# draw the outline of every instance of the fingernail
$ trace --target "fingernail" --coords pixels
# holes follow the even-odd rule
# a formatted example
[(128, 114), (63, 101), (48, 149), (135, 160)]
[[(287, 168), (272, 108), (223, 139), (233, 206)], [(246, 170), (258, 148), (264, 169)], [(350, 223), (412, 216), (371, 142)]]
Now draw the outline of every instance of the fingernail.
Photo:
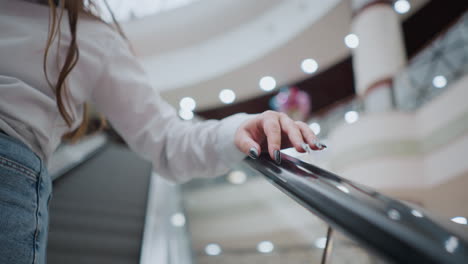
[(257, 159), (258, 157), (258, 151), (255, 147), (251, 147), (249, 150), (249, 157), (251, 157), (253, 159)]
[(279, 150), (275, 150), (274, 153), (275, 160), (277, 164), (280, 164), (281, 162), (281, 154)]
[(326, 145), (321, 143), (317, 140), (316, 141), (315, 139), (314, 144), (317, 148), (322, 149), (327, 148), (327, 147)]
[(317, 147), (320, 149), (324, 149), (328, 147), (324, 144), (319, 142), (317, 145)]
[(312, 151), (309, 145), (305, 143), (302, 143), (301, 145), (304, 150), (308, 153), (310, 153)]

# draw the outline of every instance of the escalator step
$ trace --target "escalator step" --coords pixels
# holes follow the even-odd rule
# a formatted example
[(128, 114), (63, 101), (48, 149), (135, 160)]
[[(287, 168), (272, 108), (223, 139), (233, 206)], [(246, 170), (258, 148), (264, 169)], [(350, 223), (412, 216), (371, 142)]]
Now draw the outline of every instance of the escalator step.
[(67, 173), (54, 182), (54, 189), (53, 198), (50, 205), (50, 224), (48, 250), (48, 264), (77, 263), (104, 263), (120, 264), (139, 263), (140, 251), (145, 217), (149, 183), (151, 174), (151, 165), (139, 158), (128, 149), (117, 145), (110, 144), (92, 158)]

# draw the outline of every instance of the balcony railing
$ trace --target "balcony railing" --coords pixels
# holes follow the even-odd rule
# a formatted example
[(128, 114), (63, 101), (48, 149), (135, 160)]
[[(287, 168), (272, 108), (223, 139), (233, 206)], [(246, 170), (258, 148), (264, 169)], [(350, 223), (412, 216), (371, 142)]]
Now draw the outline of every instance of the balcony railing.
[[(449, 86), (468, 73), (468, 13), (465, 13), (455, 24), (437, 38), (432, 43), (409, 62), (407, 66), (393, 77), (393, 89), (395, 100), (395, 110), (402, 111), (415, 111), (447, 90), (446, 86)], [(339, 125), (345, 122), (345, 114), (350, 111), (365, 112), (365, 109), (361, 99), (356, 97), (332, 109), (322, 116), (310, 118), (309, 123), (317, 122), (320, 126), (320, 137), (326, 138), (329, 132)]]
[(459, 21), (446, 32), (433, 41), (429, 46), (412, 59), (405, 69), (399, 73), (393, 78), (395, 99), (396, 99), (396, 109), (406, 111), (412, 111), (417, 109), (437, 96), (444, 92), (444, 88), (468, 73), (468, 12), (458, 20)]

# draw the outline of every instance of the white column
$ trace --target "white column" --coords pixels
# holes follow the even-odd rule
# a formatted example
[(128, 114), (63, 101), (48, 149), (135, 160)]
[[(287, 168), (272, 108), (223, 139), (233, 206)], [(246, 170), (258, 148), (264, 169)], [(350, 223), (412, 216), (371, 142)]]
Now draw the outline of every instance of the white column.
[(353, 50), (353, 62), (357, 94), (363, 97), (366, 109), (366, 111), (373, 112), (389, 111), (393, 105), (392, 82), (393, 77), (406, 63), (406, 59), (401, 26), (398, 14), (392, 9), (392, 1), (366, 0), (353, 0), (353, 6), (355, 14), (351, 28), (351, 32), (357, 35), (359, 39), (359, 46)]

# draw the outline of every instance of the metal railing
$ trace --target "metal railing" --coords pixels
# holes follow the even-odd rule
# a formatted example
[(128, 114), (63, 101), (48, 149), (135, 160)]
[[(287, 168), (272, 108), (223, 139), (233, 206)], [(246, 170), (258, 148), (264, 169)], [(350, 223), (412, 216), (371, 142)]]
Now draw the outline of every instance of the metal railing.
[(339, 230), (363, 246), (393, 263), (465, 263), (468, 258), (468, 245), (467, 234), (458, 234), (441, 222), (430, 217), (428, 213), (419, 208), (381, 194), (369, 188), (340, 177), (327, 171), (284, 154), (280, 166), (264, 154), (258, 160), (247, 159), (246, 163), (255, 170), (261, 173), (271, 182), (286, 194), (327, 223), (330, 227), (327, 233), (327, 247), (323, 254), (322, 263), (326, 262), (331, 250), (331, 243), (332, 229)]

